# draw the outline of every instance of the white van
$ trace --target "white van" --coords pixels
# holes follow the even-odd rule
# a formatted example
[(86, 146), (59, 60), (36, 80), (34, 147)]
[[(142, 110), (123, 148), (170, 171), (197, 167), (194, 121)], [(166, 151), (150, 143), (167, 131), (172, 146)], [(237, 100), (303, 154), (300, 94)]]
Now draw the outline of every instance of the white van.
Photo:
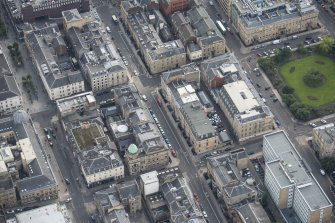
[(106, 25), (106, 29), (109, 34), (111, 31), (109, 27), (107, 26)]
[(299, 37), (295, 35), (293, 36), (292, 37), (293, 40), (298, 38)]

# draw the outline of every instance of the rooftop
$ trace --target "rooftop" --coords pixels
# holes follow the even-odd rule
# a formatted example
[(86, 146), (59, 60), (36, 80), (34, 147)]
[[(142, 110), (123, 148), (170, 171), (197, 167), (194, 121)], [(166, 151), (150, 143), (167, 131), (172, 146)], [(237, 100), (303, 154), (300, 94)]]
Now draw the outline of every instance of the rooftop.
[(251, 92), (249, 88), (244, 81), (237, 81), (235, 82), (229, 83), (223, 86), (229, 96), (236, 107), (239, 113), (243, 113), (254, 109), (254, 108), (259, 106), (259, 104), (252, 92)]
[(284, 20), (288, 20), (293, 18), (302, 16), (304, 14), (317, 11), (316, 7), (308, 0), (296, 1), (278, 0), (274, 1), (264, 0), (237, 0), (232, 3), (236, 6), (235, 7), (242, 19), (242, 20), (247, 27), (254, 27), (266, 25), (277, 22), (281, 22)]
[(75, 111), (76, 111), (85, 107), (85, 105), (94, 104), (94, 106), (96, 101), (92, 92), (90, 91), (91, 92), (86, 92), (75, 95), (57, 100), (56, 102), (57, 106), (58, 109), (61, 114), (69, 112), (74, 110)]
[(179, 177), (171, 181), (161, 184), (161, 189), (165, 199), (167, 201), (170, 212), (170, 215), (173, 222), (178, 223), (196, 221), (200, 223), (205, 223), (205, 219), (202, 216), (202, 214), (198, 208), (194, 200), (191, 190), (187, 184), (184, 178)]
[(82, 17), (79, 12), (78, 9), (69, 9), (71, 10), (67, 10), (62, 12), (62, 16), (64, 19), (66, 23), (71, 22), (78, 21), (82, 19)]
[(181, 111), (191, 128), (195, 137), (203, 139), (213, 137), (216, 133), (216, 131), (213, 126), (212, 126), (196, 93), (196, 83), (192, 82), (184, 81), (179, 79), (179, 81), (174, 81), (169, 83), (168, 85)]
[(291, 184), (295, 184), (297, 188), (296, 191), (302, 195), (307, 203), (311, 210), (322, 208), (328, 206), (332, 206), (332, 204), (322, 189), (317, 182), (312, 174), (307, 169), (301, 157), (288, 137), (284, 131), (279, 131), (264, 136), (264, 141), (266, 148), (272, 155), (270, 154), (266, 157), (272, 157), (265, 160), (265, 161), (270, 170), (281, 186), (287, 186)]
[(123, 163), (118, 153), (117, 152), (116, 145), (112, 142), (108, 140), (88, 149), (90, 150), (81, 151), (80, 155), (81, 165), (85, 173), (85, 175), (90, 175), (105, 171), (109, 169), (113, 169), (119, 167), (123, 165)]
[(242, 219), (242, 222), (251, 223), (269, 223), (271, 222), (267, 214), (264, 209), (261, 205), (260, 203), (248, 203), (246, 204), (236, 208), (235, 210), (237, 211)]
[(130, 221), (128, 215), (125, 210), (123, 205), (121, 203), (116, 187), (113, 185), (112, 187), (104, 190), (98, 191), (96, 192), (94, 197), (96, 202), (99, 207), (103, 212), (101, 217), (103, 218), (105, 222), (122, 223), (130, 223)]
[(14, 77), (11, 69), (8, 63), (7, 59), (0, 48), (0, 101), (6, 100), (6, 99), (18, 96), (21, 96), (17, 83)]
[(57, 24), (50, 24), (43, 28), (29, 31), (25, 34), (25, 38), (32, 52), (35, 61), (37, 65), (40, 75), (44, 76), (49, 87), (50, 88), (58, 88), (63, 86), (77, 83), (83, 81), (83, 77), (80, 71), (74, 69), (70, 61), (70, 57), (64, 59), (65, 55), (60, 57), (58, 50), (62, 49), (66, 49), (66, 45), (58, 27)]
[(330, 124), (323, 125), (316, 128), (313, 128), (313, 132), (317, 132), (324, 141), (325, 142), (328, 144), (333, 144), (335, 141), (335, 128), (334, 123), (328, 123)]
[(20, 213), (16, 214), (16, 218), (18, 223), (39, 223), (43, 222), (54, 223), (70, 223), (71, 221), (69, 217), (65, 216), (58, 204), (52, 204), (44, 206), (34, 209)]

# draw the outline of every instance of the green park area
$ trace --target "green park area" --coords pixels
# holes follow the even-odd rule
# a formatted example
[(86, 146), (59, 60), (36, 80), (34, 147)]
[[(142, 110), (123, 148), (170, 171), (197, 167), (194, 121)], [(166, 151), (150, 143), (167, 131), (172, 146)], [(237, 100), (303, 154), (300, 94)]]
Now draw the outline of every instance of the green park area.
[(292, 51), (289, 47), (283, 47), (276, 50), (275, 55), (268, 57), (262, 58), (258, 61), (259, 65), (266, 74), (269, 79), (281, 95), (284, 103), (288, 106), (294, 117), (300, 120), (305, 121), (329, 114), (335, 112), (335, 42), (333, 38), (329, 36), (324, 36), (320, 42), (314, 46), (306, 46), (302, 43), (298, 44), (296, 49)]
[[(335, 63), (328, 57), (316, 54), (299, 59), (293, 60), (280, 66), (280, 73), (288, 86), (294, 88), (296, 95), (301, 102), (307, 105), (314, 106), (318, 106), (325, 105), (330, 103), (335, 102)], [(319, 79), (320, 83), (315, 86), (309, 85), (305, 78), (311, 72), (318, 73), (320, 78), (312, 79), (312, 82), (316, 83)]]

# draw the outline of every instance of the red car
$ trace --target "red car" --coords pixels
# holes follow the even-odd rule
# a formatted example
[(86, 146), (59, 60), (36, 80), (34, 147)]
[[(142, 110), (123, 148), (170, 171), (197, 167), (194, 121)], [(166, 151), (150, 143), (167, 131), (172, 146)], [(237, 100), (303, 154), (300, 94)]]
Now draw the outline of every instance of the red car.
[(171, 149), (171, 153), (173, 157), (177, 157), (177, 153), (175, 149)]
[(195, 193), (193, 194), (196, 201), (196, 202), (200, 203), (200, 199), (198, 195)]
[(157, 105), (158, 104), (161, 108), (162, 104), (162, 103), (158, 95), (156, 98)]

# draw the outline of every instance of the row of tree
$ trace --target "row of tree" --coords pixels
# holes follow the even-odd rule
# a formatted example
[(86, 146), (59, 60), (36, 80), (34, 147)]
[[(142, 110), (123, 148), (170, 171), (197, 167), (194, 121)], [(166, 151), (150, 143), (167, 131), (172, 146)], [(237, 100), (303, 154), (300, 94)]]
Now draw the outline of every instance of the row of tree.
[(19, 49), (19, 46), (17, 42), (15, 42), (11, 45), (8, 45), (7, 47), (10, 53), (10, 55), (12, 59), (16, 66), (21, 66), (23, 65), (23, 61), (21, 53)]
[[(291, 111), (294, 116), (298, 119), (303, 121), (308, 120), (311, 116), (313, 108), (302, 103), (298, 100), (294, 94), (295, 89), (283, 83), (278, 72), (278, 67), (282, 64), (290, 60), (292, 56), (292, 51), (288, 48), (284, 48), (282, 49), (277, 49), (274, 57), (263, 58), (258, 61), (260, 66), (268, 76), (271, 81), (275, 87), (281, 91), (283, 100), (287, 105)], [(306, 50), (303, 46), (300, 50), (300, 53), (306, 53)]]
[(7, 35), (7, 28), (5, 24), (1, 18), (0, 19), (0, 37), (6, 37)]
[(22, 79), (22, 83), (24, 88), (27, 93), (30, 100), (32, 101), (32, 95), (37, 93), (36, 90), (36, 89), (32, 80), (32, 79), (31, 75), (26, 75), (28, 76), (23, 76)]

